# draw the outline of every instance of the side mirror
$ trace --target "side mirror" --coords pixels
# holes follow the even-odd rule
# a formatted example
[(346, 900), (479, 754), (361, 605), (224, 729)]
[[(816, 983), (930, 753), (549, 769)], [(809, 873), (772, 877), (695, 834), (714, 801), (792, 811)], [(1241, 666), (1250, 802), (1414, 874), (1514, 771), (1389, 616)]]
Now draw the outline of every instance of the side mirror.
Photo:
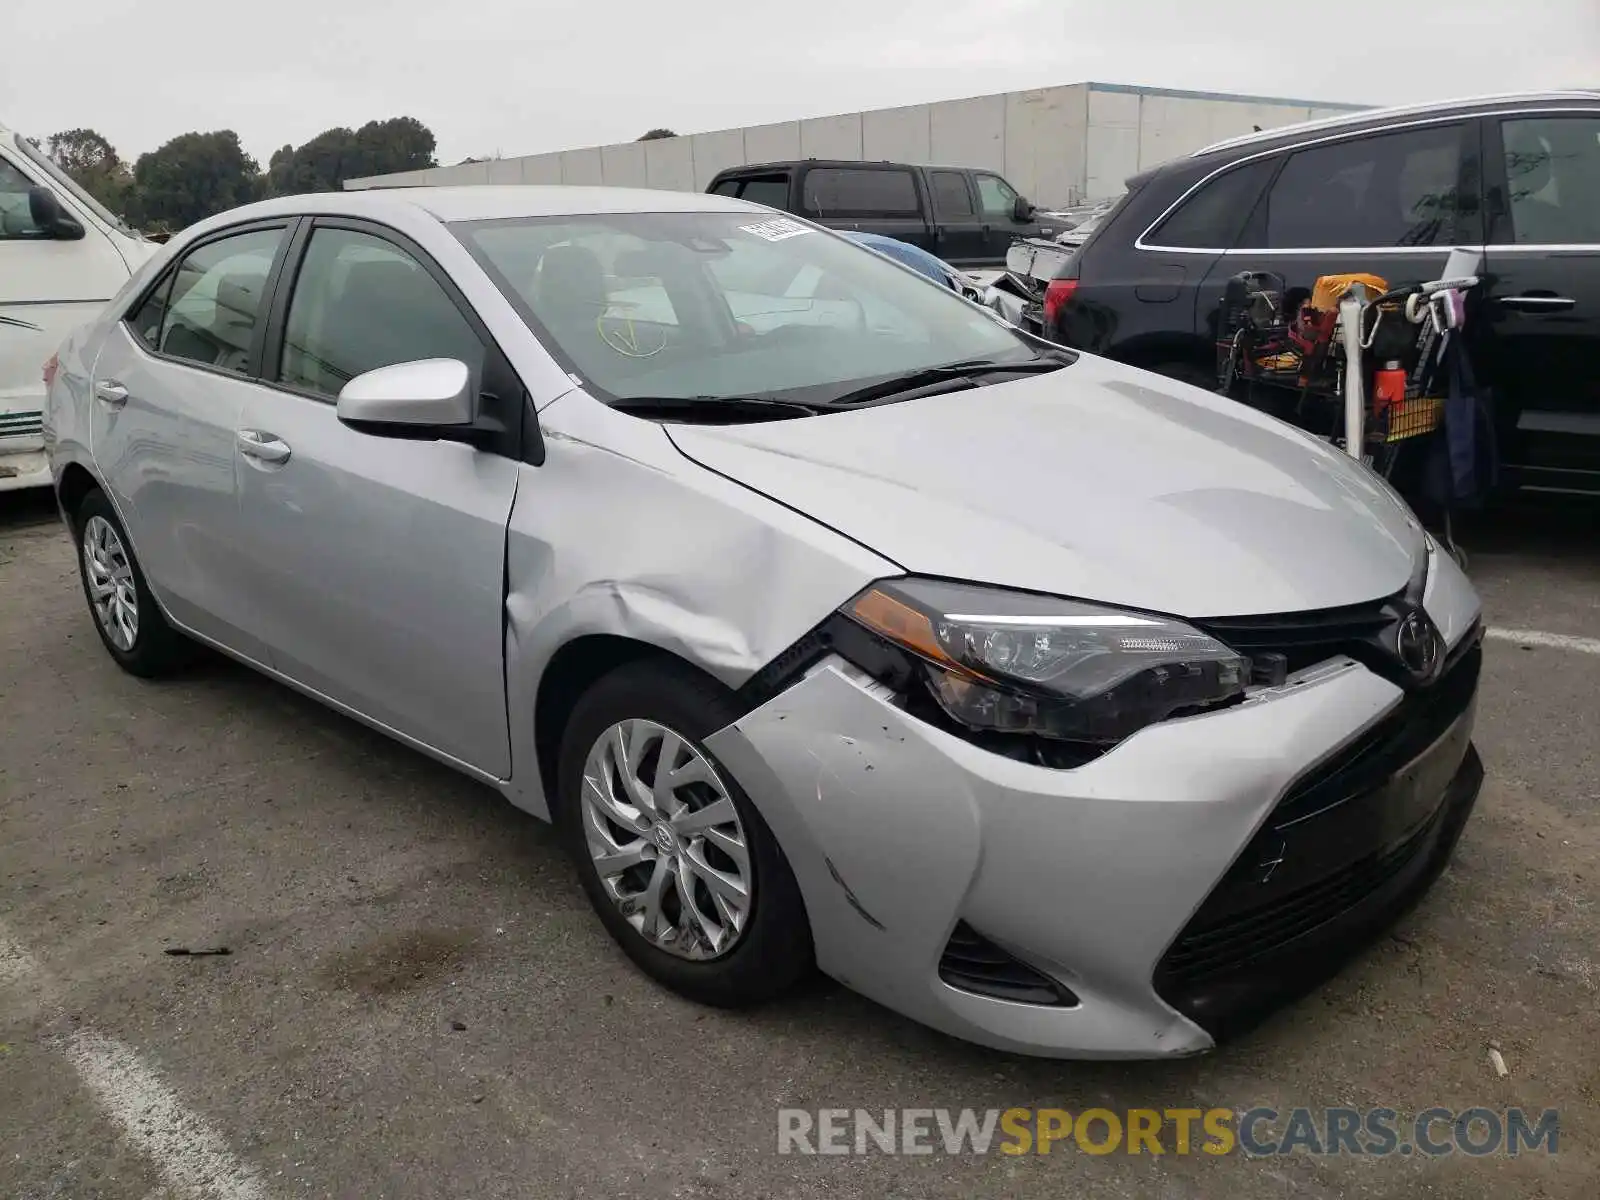
[(406, 437), (446, 437), (470, 429), (477, 416), (477, 396), (471, 371), (464, 362), (452, 359), (427, 359), (396, 364), (366, 372), (350, 380), (338, 395), (336, 413), (340, 421), (369, 433)]
[(35, 227), (42, 231), (46, 237), (61, 240), (78, 240), (85, 236), (85, 229), (78, 220), (64, 210), (54, 192), (42, 186), (32, 186), (28, 193), (30, 217)]
[(1031, 221), (1037, 212), (1036, 208), (1026, 198), (1018, 196), (1014, 203), (1013, 212), (1013, 219), (1018, 223), (1027, 223)]

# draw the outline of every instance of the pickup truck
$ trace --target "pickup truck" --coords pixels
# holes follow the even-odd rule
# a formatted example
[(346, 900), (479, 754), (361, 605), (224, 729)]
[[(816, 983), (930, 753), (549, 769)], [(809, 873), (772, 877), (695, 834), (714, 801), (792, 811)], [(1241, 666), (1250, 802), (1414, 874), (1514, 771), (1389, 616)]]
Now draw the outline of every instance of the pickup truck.
[(882, 162), (810, 159), (745, 165), (724, 170), (712, 179), (707, 192), (736, 197), (794, 214), (835, 229), (879, 234), (916, 245), (953, 265), (963, 267), (1001, 267), (1012, 243), (1022, 238), (1050, 238), (1065, 230), (1065, 223), (1043, 219), (1038, 210), (998, 173), (979, 169)]
[(45, 394), (43, 365), (71, 329), (89, 319), (158, 248), (101, 205), (27, 139), (0, 126), (0, 492), (47, 486), (51, 480), (44, 450), (42, 416)]

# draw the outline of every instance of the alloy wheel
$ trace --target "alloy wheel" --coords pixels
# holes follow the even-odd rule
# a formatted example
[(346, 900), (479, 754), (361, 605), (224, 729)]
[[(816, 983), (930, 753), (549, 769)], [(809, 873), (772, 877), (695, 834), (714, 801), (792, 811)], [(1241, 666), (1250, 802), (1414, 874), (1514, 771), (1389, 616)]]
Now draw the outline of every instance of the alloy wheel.
[(677, 957), (697, 961), (716, 959), (735, 947), (747, 924), (754, 900), (753, 875), (746, 833), (731, 795), (710, 761), (684, 737), (652, 720), (626, 720), (610, 726), (593, 744), (584, 767), (581, 821), (586, 844), (605, 891), (634, 930), (654, 946)]
[(82, 558), (91, 606), (103, 632), (115, 647), (125, 653), (131, 652), (138, 636), (138, 594), (130, 559), (121, 537), (115, 527), (102, 516), (91, 516), (85, 526), (82, 544)]

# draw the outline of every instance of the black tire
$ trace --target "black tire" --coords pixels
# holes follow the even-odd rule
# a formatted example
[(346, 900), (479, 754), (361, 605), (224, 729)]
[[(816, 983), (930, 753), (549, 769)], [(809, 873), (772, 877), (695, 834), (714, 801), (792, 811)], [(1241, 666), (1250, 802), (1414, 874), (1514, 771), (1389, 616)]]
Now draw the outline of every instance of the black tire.
[[(107, 497), (99, 489), (92, 489), (83, 499), (74, 517), (74, 538), (78, 555), (78, 570), (92, 624), (109, 654), (122, 669), (140, 678), (157, 678), (171, 673), (190, 662), (193, 656), (194, 644), (169, 626), (157, 605), (126, 533)], [(106, 522), (119, 539), (128, 566), (136, 602), (137, 628), (130, 647), (126, 649), (113, 642), (96, 611), (90, 587), (84, 544), (91, 521), (97, 518)]]
[[(736, 1008), (767, 1002), (789, 990), (813, 969), (814, 957), (809, 924), (799, 888), (775, 838), (748, 796), (705, 748), (701, 740), (743, 715), (725, 688), (683, 664), (662, 657), (622, 665), (593, 684), (576, 703), (564, 730), (560, 751), (555, 819), (563, 842), (576, 867), (588, 899), (613, 939), (645, 973), (687, 998), (715, 1007)], [(752, 907), (736, 943), (721, 956), (696, 962), (668, 953), (647, 940), (618, 909), (594, 865), (586, 843), (581, 812), (584, 767), (591, 748), (610, 727), (624, 720), (654, 720), (690, 742), (716, 769), (738, 813), (750, 856)]]

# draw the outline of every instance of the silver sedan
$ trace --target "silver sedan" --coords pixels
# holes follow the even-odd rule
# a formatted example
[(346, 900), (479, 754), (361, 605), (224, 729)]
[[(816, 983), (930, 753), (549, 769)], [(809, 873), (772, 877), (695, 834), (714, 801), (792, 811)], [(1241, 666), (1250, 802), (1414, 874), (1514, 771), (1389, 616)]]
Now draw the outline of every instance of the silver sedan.
[(1480, 650), (1479, 602), (1465, 578), (1381, 480), (1332, 448), (1225, 399), (1037, 340), (896, 264), (799, 219), (719, 196), (570, 188), (480, 188), (286, 197), (219, 215), (177, 236), (50, 364), (46, 439), (62, 514), (78, 546), (88, 609), (112, 659), (140, 677), (178, 669), (198, 643), (211, 646), (482, 781), (561, 830), (597, 914), (634, 963), (671, 988), (711, 1005), (753, 1004), (786, 990), (815, 966), (890, 1007), (961, 1037), (1016, 1051), (1059, 1056), (1156, 1056), (1200, 1052), (1317, 982), (1427, 889), (1451, 853), (1483, 778), (1471, 740)]

